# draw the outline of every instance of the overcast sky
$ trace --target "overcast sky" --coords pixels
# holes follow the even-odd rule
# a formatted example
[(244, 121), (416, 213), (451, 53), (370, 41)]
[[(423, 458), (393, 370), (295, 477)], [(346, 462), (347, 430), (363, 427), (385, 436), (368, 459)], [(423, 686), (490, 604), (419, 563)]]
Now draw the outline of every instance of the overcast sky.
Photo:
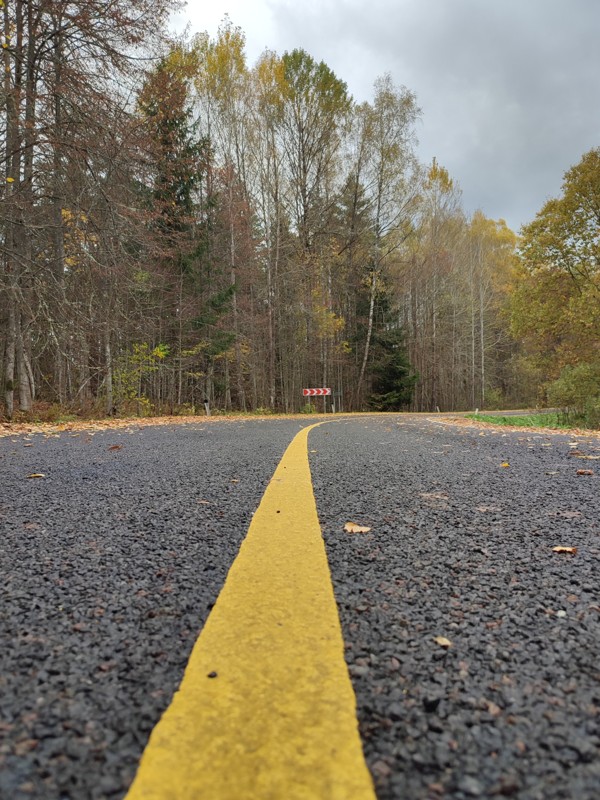
[(546, 199), (559, 194), (564, 171), (577, 162), (585, 152), (600, 145), (600, 0), (204, 0), (192, 0), (177, 21), (189, 20), (191, 33), (207, 30), (213, 36), (225, 14), (246, 33), (248, 64), (253, 64), (265, 47), (281, 53), (299, 47), (326, 63), (347, 84), (356, 101), (371, 100), (374, 78), (389, 71), (396, 82), (414, 91), (423, 114), (417, 128), (419, 158), (427, 163), (435, 156), (462, 188), (464, 208), (468, 214), (479, 208), (492, 219), (504, 218), (514, 231), (533, 218)]

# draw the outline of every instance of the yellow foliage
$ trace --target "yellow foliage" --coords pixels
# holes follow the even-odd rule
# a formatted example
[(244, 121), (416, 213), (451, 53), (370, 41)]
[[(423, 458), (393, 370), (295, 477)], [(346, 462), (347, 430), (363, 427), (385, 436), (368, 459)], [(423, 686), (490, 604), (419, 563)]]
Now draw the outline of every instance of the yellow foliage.
[(313, 318), (316, 326), (317, 336), (321, 339), (331, 339), (344, 328), (345, 324), (344, 318), (339, 316), (324, 303), (318, 290), (313, 291)]
[(437, 185), (440, 190), (445, 193), (451, 192), (454, 188), (454, 183), (447, 169), (439, 165), (435, 157), (434, 158), (428, 172), (428, 182), (430, 186)]
[(197, 61), (195, 78), (198, 89), (206, 92), (218, 102), (225, 102), (241, 95), (248, 73), (245, 52), (245, 36), (240, 27), (234, 25), (227, 16), (219, 28), (216, 41), (211, 41), (206, 35), (197, 37), (194, 43), (194, 50)]
[(262, 109), (269, 108), (273, 110), (282, 110), (283, 100), (286, 94), (285, 66), (281, 58), (275, 53), (267, 50), (260, 58), (255, 67), (254, 72), (255, 84)]

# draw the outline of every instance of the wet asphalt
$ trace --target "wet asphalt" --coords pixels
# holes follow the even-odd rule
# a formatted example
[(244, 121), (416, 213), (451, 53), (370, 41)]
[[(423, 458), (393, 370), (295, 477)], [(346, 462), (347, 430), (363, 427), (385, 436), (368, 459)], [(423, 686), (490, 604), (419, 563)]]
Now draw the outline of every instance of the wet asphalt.
[[(591, 800), (600, 796), (600, 463), (600, 439), (525, 432), (514, 433), (449, 425), (447, 420), (400, 416), (337, 419), (310, 432), (309, 445), (314, 487), (336, 593), (364, 747), (379, 799), (501, 797)], [(294, 434), (312, 419), (226, 421), (0, 438), (0, 796), (3, 800), (123, 798), (149, 734), (179, 683), (190, 651), (217, 596), (274, 468)], [(370, 529), (369, 533), (347, 534), (343, 526), (350, 520)], [(555, 545), (577, 549), (576, 553), (554, 553)]]

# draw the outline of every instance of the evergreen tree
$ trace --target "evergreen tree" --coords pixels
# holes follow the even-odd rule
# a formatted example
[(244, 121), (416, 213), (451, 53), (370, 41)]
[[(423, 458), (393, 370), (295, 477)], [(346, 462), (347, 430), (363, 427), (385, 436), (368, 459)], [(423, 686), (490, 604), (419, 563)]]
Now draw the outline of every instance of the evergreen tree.
[(375, 411), (398, 411), (410, 404), (414, 387), (418, 378), (417, 374), (413, 372), (406, 355), (402, 332), (395, 327), (375, 332), (372, 338), (372, 354), (375, 362), (372, 371), (372, 392), (368, 398), (369, 404)]

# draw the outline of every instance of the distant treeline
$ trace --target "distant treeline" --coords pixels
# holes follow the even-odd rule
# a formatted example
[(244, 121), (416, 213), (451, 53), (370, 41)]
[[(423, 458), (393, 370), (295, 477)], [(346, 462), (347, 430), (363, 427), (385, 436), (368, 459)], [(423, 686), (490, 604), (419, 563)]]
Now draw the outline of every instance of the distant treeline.
[[(372, 103), (355, 103), (342, 80), (303, 50), (263, 54), (253, 67), (246, 63), (243, 32), (226, 21), (214, 40), (204, 33), (184, 42), (165, 39), (170, 4), (161, 0), (114, 0), (108, 16), (101, 1), (15, 0), (4, 8), (5, 32), (2, 129), (4, 177), (0, 203), (1, 264), (0, 349), (5, 416), (53, 407), (88, 413), (164, 413), (200, 409), (205, 400), (220, 409), (297, 411), (304, 406), (303, 387), (332, 387), (342, 410), (411, 408), (419, 410), (481, 408), (535, 401), (544, 383), (569, 362), (551, 361), (556, 350), (546, 336), (541, 356), (535, 308), (544, 308), (556, 280), (573, 299), (584, 284), (576, 268), (538, 264), (534, 243), (516, 257), (517, 237), (501, 222), (462, 212), (459, 188), (440, 164), (419, 165), (415, 152), (416, 97), (386, 74), (375, 82)], [(596, 272), (590, 268), (586, 286), (597, 288)], [(531, 226), (526, 243), (538, 235)]]

